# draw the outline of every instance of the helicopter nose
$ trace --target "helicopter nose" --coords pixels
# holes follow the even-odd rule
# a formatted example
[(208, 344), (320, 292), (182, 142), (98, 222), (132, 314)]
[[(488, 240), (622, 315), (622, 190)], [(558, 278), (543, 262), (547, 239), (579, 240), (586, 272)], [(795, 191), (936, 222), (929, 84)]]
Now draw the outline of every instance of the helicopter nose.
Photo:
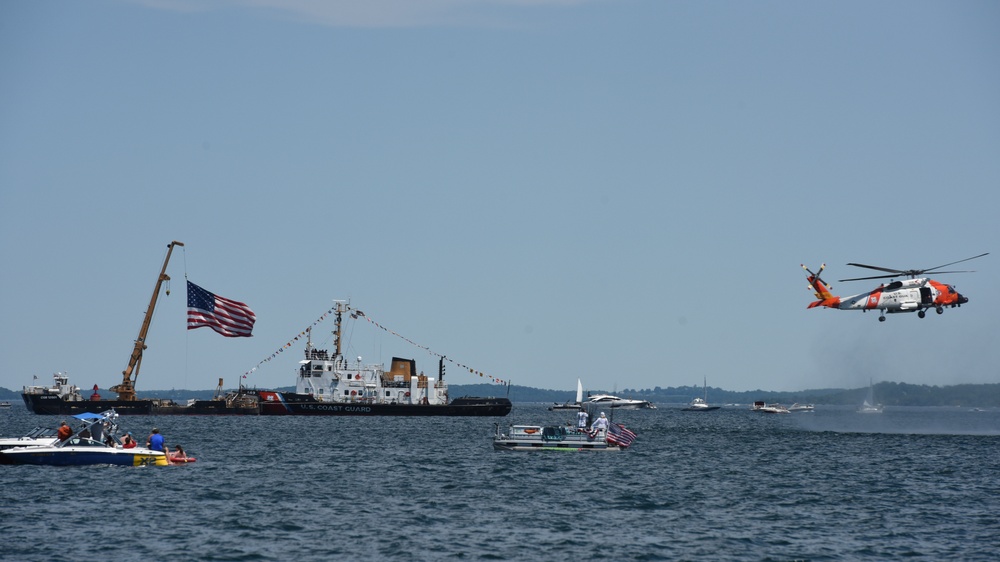
[(960, 294), (957, 294), (957, 303), (960, 305), (969, 302), (969, 299)]

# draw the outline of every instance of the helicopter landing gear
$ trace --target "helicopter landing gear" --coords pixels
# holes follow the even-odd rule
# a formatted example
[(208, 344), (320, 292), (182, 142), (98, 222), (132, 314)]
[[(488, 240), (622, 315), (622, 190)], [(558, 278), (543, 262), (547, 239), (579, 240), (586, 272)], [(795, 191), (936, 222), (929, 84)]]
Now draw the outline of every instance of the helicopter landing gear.
[(884, 312), (879, 316), (879, 322), (884, 322), (886, 319)]
[(943, 314), (944, 310), (943, 311), (943, 307), (938, 306), (936, 309), (937, 314)]
[(920, 318), (924, 318), (925, 316), (925, 311), (923, 310), (919, 310), (918, 313), (918, 317)]

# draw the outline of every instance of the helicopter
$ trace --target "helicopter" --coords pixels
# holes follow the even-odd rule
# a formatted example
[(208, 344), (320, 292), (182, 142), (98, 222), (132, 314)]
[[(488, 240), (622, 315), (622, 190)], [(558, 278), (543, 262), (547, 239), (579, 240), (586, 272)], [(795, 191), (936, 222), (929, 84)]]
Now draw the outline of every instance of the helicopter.
[[(819, 277), (827, 265), (823, 263), (816, 273), (801, 265), (808, 275), (809, 288), (819, 300), (809, 303), (808, 308), (823, 307), (844, 310), (880, 310), (879, 322), (884, 322), (886, 313), (894, 313), (917, 312), (918, 317), (924, 318), (927, 310), (934, 308), (938, 314), (942, 314), (945, 307), (955, 308), (969, 302), (968, 298), (957, 292), (954, 286), (921, 276), (932, 271), (936, 274), (953, 273), (969, 273), (973, 271), (934, 271), (945, 267), (986, 256), (988, 252), (976, 256), (926, 269), (916, 269), (902, 270), (849, 262), (847, 265), (886, 272), (890, 275), (882, 275), (844, 279), (838, 280), (842, 282), (877, 279), (895, 279), (868, 292), (846, 297), (834, 296), (831, 286)], [(894, 280), (906, 276), (910, 279)]]

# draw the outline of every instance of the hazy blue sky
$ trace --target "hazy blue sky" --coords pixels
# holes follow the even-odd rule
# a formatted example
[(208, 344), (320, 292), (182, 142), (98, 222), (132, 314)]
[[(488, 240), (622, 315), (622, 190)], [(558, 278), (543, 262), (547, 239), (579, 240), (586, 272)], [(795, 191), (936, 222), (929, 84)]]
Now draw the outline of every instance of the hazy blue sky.
[[(997, 383), (1000, 376), (1000, 2), (703, 2), (564, 0), (251, 1), (101, 0), (0, 3), (0, 386), (16, 389), (63, 370), (81, 387), (119, 383), (170, 240), (182, 240), (169, 265), (172, 295), (160, 297), (138, 383), (139, 390), (231, 386), (343, 298), (392, 330), (492, 376), (535, 387), (628, 389), (708, 383), (731, 390), (860, 387), (871, 379), (919, 384)], [(978, 273), (942, 277), (971, 299), (968, 306), (923, 318), (805, 308), (812, 299), (800, 266), (828, 264), (826, 277), (841, 296), (866, 291), (875, 284), (835, 282), (870, 273), (844, 264), (855, 261), (895, 268), (927, 268), (984, 252), (993, 254), (965, 265)], [(184, 276), (212, 292), (250, 304), (258, 318), (253, 338), (227, 339), (207, 329), (186, 331)], [(414, 357), (420, 369), (435, 370), (436, 358), (364, 323), (350, 333), (348, 353), (386, 362), (394, 355)], [(247, 383), (264, 387), (293, 384), (300, 344), (249, 375)], [(457, 385), (485, 380), (451, 366), (448, 380)], [(319, 324), (315, 343), (328, 347), (333, 324)]]

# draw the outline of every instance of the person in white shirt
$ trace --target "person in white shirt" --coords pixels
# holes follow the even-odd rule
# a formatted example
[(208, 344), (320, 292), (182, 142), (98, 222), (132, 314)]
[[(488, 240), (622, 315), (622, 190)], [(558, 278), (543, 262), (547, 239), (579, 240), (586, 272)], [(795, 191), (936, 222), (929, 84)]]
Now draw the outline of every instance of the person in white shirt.
[(606, 431), (609, 426), (609, 421), (603, 412), (601, 412), (598, 418), (594, 422), (591, 427), (591, 432), (600, 431)]

